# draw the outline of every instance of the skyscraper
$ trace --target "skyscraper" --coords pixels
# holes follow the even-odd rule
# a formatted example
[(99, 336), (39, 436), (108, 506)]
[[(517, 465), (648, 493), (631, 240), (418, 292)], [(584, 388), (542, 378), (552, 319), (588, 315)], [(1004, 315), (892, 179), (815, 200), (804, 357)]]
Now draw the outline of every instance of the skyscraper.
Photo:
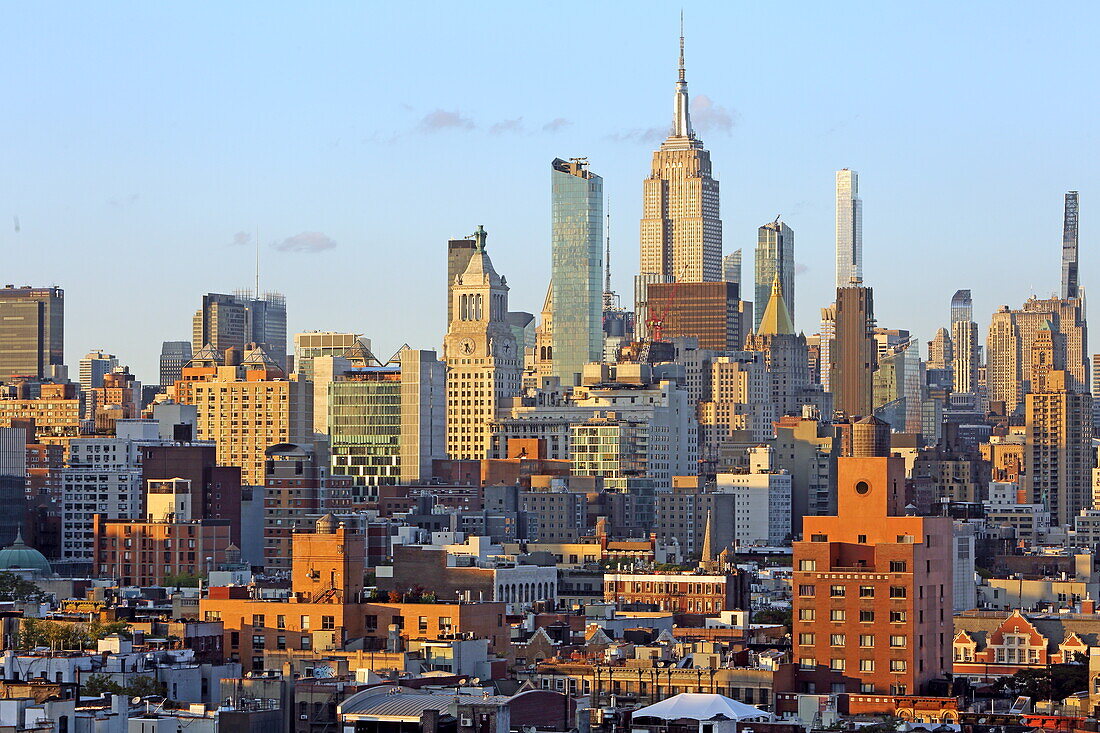
[(780, 286), (788, 317), (793, 320), (794, 308), (794, 234), (792, 229), (778, 219), (758, 228), (758, 237), (755, 255), (755, 316), (754, 330), (759, 330), (765, 307), (770, 298), (775, 277), (778, 276)]
[(10, 285), (0, 288), (0, 380), (6, 380), (13, 376), (30, 376), (38, 379), (64, 377), (64, 291), (59, 287), (34, 288), (27, 286), (16, 288)]
[(450, 288), (454, 283), (456, 277), (464, 272), (476, 248), (476, 243), (472, 237), (448, 240), (447, 253), (448, 266), (446, 287), (448, 295), (447, 312), (447, 325), (449, 326), (453, 318), (452, 303), (450, 296)]
[(577, 158), (567, 161), (555, 158), (551, 165), (552, 213), (552, 292), (551, 305), (555, 327), (552, 333), (552, 371), (564, 387), (579, 384), (584, 365), (602, 359), (603, 263), (603, 180), (588, 169), (586, 160)]
[(1061, 295), (1062, 299), (1079, 298), (1078, 227), (1078, 191), (1070, 191), (1065, 194), (1064, 210), (1062, 258)]
[(499, 412), (520, 389), (523, 355), (518, 353), (513, 332), (507, 321), (508, 287), (506, 279), (496, 272), (485, 249), (486, 232), (480, 225), (474, 236), (475, 248), (466, 268), (450, 286), (452, 319), (445, 337), (447, 428), (447, 453), (451, 458), (478, 460), (489, 457), (492, 438), (490, 429)]
[(213, 293), (203, 295), (202, 306), (193, 316), (192, 351), (196, 353), (208, 345), (223, 355), (226, 349), (233, 347), (243, 350), (250, 343), (258, 345), (285, 370), (287, 338), (286, 325), (286, 307), (284, 295), (273, 292), (255, 294), (250, 291), (238, 291), (232, 295)]
[(858, 173), (846, 168), (836, 172), (836, 287), (840, 288), (848, 286), (854, 279), (862, 279), (862, 203), (858, 195)]
[(717, 281), (722, 277), (722, 225), (719, 216), (719, 184), (712, 176), (710, 155), (693, 131), (690, 120), (688, 95), (681, 34), (679, 72), (674, 99), (674, 113), (671, 134), (653, 154), (651, 175), (644, 183), (643, 215), (640, 230), (640, 272), (685, 282)]
[(870, 415), (872, 410), (872, 398), (873, 372), (876, 361), (876, 343), (871, 336), (874, 318), (872, 289), (856, 281), (846, 287), (838, 288), (835, 317), (835, 333), (830, 349), (831, 365), (830, 388), (834, 396), (835, 409), (849, 417)]
[(162, 345), (159, 364), (159, 385), (163, 388), (174, 385), (181, 377), (183, 368), (192, 357), (192, 344), (187, 341), (164, 341)]
[(82, 391), (87, 391), (93, 388), (103, 387), (103, 377), (118, 366), (118, 360), (116, 356), (104, 352), (100, 350), (96, 350), (87, 354), (79, 361), (79, 379)]
[(970, 289), (958, 290), (951, 299), (950, 320), (952, 325), (960, 321), (973, 321), (973, 305)]
[(956, 291), (951, 300), (950, 311), (950, 334), (953, 350), (953, 360), (951, 364), (953, 392), (960, 394), (975, 394), (979, 391), (978, 378), (980, 355), (980, 344), (978, 336), (978, 327), (973, 318), (973, 305), (970, 289)]
[(742, 249), (737, 249), (723, 258), (723, 280), (734, 283), (740, 286), (742, 275)]

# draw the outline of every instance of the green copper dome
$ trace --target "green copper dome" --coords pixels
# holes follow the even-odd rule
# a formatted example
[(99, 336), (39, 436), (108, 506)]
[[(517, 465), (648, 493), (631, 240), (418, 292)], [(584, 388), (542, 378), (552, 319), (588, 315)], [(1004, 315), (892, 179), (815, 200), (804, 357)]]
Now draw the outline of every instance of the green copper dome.
[(0, 550), (0, 571), (20, 569), (32, 569), (45, 576), (52, 575), (52, 570), (48, 561), (42, 553), (24, 543), (20, 530), (12, 545)]

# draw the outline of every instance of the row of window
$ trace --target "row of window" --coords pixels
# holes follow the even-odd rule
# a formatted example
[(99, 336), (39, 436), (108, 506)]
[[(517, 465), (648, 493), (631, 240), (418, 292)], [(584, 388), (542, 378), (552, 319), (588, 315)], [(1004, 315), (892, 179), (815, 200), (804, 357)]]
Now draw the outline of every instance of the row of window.
[[(798, 635), (798, 644), (804, 646), (811, 646), (816, 644), (816, 632), (803, 632)], [(858, 639), (858, 645), (862, 648), (874, 648), (876, 639), (875, 634), (859, 634)], [(905, 648), (907, 644), (907, 637), (903, 635), (889, 635), (889, 644), (890, 648)], [(846, 645), (847, 635), (843, 633), (829, 634), (830, 646), (841, 647)]]

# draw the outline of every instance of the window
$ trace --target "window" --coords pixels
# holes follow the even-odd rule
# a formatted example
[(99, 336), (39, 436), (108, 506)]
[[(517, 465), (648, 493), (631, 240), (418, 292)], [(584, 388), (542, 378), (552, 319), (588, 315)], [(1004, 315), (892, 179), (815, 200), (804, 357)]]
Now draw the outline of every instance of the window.
[(424, 633), (428, 631), (428, 617), (424, 616), (418, 616), (418, 632)]
[(252, 647), (255, 649), (265, 649), (265, 636), (262, 634), (254, 634), (252, 638)]
[(859, 586), (859, 598), (875, 598), (875, 588), (872, 586)]
[(907, 571), (907, 565), (906, 561), (890, 561), (890, 572), (900, 572), (902, 573)]
[(252, 626), (261, 628), (265, 626), (265, 616), (262, 614), (255, 614), (252, 618)]
[(312, 646), (312, 640), (311, 636), (300, 636), (300, 648), (303, 650), (311, 650)]
[(860, 685), (860, 692), (866, 694), (872, 694), (876, 692), (874, 683), (861, 682)]
[(874, 672), (874, 659), (861, 659), (859, 663), (859, 671), (866, 673)]
[(285, 615), (277, 615), (276, 625), (278, 629), (286, 629), (286, 619)]
[(863, 634), (859, 636), (859, 646), (866, 648), (872, 648), (874, 645), (874, 635), (870, 634)]
[(439, 629), (441, 633), (450, 633), (453, 629), (452, 630), (453, 624), (452, 617), (444, 617), (440, 616), (438, 620), (439, 625)]
[(890, 646), (894, 648), (902, 648), (906, 647), (906, 637), (903, 635), (890, 635)]
[(799, 561), (799, 571), (816, 571), (816, 560), (808, 560), (804, 559)]
[(369, 615), (365, 615), (364, 620), (364, 626), (367, 631), (376, 631), (378, 627), (378, 619), (377, 615), (371, 614)]
[(811, 584), (802, 584), (804, 585), (799, 585), (798, 592), (800, 596), (815, 596), (815, 586)]
[(300, 628), (304, 631), (310, 630), (310, 617), (307, 615), (302, 615), (300, 618)]
[(287, 648), (286, 643), (286, 636), (277, 636), (277, 650), (284, 650)]
[(844, 647), (846, 639), (845, 634), (831, 634), (830, 637), (830, 645), (836, 647)]
[(842, 622), (846, 620), (846, 613), (844, 609), (834, 609), (830, 611), (830, 620), (836, 622)]
[(831, 585), (830, 588), (830, 597), (845, 597), (845, 586), (841, 585)]
[(335, 629), (334, 616), (322, 616), (322, 630), (331, 630)]
[(835, 658), (830, 660), (830, 669), (836, 671), (845, 671), (845, 660), (842, 658)]
[(905, 586), (890, 586), (890, 599), (902, 599), (906, 598), (907, 594), (907, 590)]
[(828, 542), (828, 536), (824, 534), (815, 534), (811, 536), (811, 542)]
[(874, 610), (860, 610), (859, 615), (859, 621), (866, 623), (874, 622), (875, 618)]
[(805, 657), (799, 659), (799, 666), (804, 669), (814, 669), (816, 666), (816, 658)]
[(907, 664), (905, 660), (890, 660), (890, 672), (905, 672), (907, 669)]
[(907, 618), (905, 611), (890, 611), (890, 623), (905, 623)]
[(799, 609), (798, 616), (799, 621), (814, 621), (816, 618), (816, 613), (815, 609), (810, 609), (805, 608)]
[(798, 637), (798, 641), (800, 645), (813, 645), (815, 642), (815, 633), (800, 633)]
[(857, 534), (857, 542), (861, 544), (866, 544), (867, 542), (867, 535), (863, 534), (859, 534), (858, 536)]

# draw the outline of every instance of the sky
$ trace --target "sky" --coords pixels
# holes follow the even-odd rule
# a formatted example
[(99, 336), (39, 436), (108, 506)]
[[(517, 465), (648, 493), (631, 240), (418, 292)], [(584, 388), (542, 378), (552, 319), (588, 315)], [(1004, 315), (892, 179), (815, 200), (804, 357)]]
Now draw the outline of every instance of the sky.
[[(680, 3), (284, 3), (6, 3), (0, 29), (0, 140), (0, 243), (5, 283), (62, 286), (66, 292), (66, 353), (73, 378), (79, 357), (95, 347), (115, 353), (146, 383), (154, 383), (161, 341), (186, 339), (202, 294), (253, 287), (258, 237), (261, 287), (286, 293), (289, 331), (336, 330), (364, 333), (383, 359), (402, 345), (438, 349), (445, 330), (445, 241), (485, 225), (491, 259), (511, 284), (511, 310), (540, 311), (550, 268), (550, 160), (586, 155), (610, 197), (613, 283), (628, 304), (637, 263), (642, 180), (671, 121)], [(833, 300), (834, 172), (845, 166), (859, 171), (864, 215), (864, 280), (874, 288), (877, 321), (927, 340), (948, 320), (950, 294), (970, 287), (983, 335), (992, 310), (1059, 289), (1062, 194), (1081, 191), (1081, 283), (1100, 287), (1100, 259), (1093, 256), (1100, 171), (1097, 134), (1100, 4), (999, 2), (705, 3), (683, 3), (694, 120), (720, 180), (725, 253), (742, 248), (750, 279), (756, 228), (780, 215), (796, 234), (796, 326), (817, 332), (820, 308)]]

